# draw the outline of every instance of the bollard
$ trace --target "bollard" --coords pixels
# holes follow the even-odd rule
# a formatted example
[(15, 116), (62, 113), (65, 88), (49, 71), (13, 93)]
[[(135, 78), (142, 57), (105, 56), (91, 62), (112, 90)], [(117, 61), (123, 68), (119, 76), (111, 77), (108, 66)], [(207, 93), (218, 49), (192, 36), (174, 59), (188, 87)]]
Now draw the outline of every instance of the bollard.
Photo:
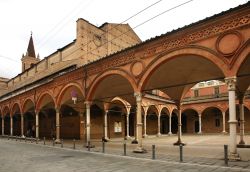
[(102, 153), (105, 153), (105, 141), (102, 141)]
[(52, 143), (54, 147), (55, 145), (55, 139), (53, 137), (53, 142)]
[(63, 148), (63, 139), (61, 139), (61, 148)]
[(75, 139), (73, 139), (73, 149), (75, 149)]
[(45, 146), (45, 137), (43, 137), (43, 143)]
[(152, 158), (154, 161), (155, 157), (155, 145), (152, 145)]
[(180, 151), (180, 162), (183, 162), (183, 145), (181, 144), (179, 145)]
[(88, 151), (90, 151), (90, 141), (88, 141)]
[(225, 165), (228, 166), (228, 145), (224, 145), (224, 157)]
[(126, 151), (127, 153), (126, 148), (126, 143), (124, 143), (123, 147), (124, 145), (124, 156), (128, 155), (127, 154)]

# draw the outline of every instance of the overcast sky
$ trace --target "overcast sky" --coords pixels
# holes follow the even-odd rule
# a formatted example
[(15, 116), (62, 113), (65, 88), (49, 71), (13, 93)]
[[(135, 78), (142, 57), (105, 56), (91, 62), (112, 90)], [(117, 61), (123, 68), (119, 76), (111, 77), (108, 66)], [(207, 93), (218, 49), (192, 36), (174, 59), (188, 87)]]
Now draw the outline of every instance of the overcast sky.
[(121, 23), (138, 12), (152, 4), (157, 3), (155, 5), (129, 20), (125, 22), (130, 24), (132, 28), (136, 27), (135, 31), (143, 41), (145, 40), (200, 20), (213, 15), (245, 3), (249, 0), (194, 0), (189, 2), (184, 5), (174, 9), (138, 27), (137, 26), (151, 18), (163, 12), (190, 0), (101, 0), (0, 0), (0, 77), (6, 77), (10, 78), (15, 76), (21, 72), (21, 55), (26, 52), (31, 31), (33, 32), (33, 36), (36, 53), (39, 53), (41, 58), (45, 57), (74, 40), (76, 36), (76, 20), (79, 18), (84, 18), (94, 25), (99, 26), (106, 22), (113, 23)]

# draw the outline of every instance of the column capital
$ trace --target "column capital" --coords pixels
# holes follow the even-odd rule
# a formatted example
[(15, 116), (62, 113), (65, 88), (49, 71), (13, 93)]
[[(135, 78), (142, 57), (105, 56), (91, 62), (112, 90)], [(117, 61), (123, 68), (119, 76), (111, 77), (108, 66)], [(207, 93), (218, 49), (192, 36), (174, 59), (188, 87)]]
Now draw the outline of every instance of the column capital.
[(90, 106), (91, 105), (91, 101), (84, 101), (84, 103), (86, 106)]
[(225, 83), (227, 84), (228, 90), (229, 91), (235, 91), (236, 89), (236, 83), (237, 79), (236, 76), (232, 76), (234, 77), (229, 77), (225, 78)]
[(180, 102), (182, 101), (176, 101), (175, 106), (176, 104), (177, 110), (181, 110), (182, 103)]
[(60, 108), (56, 107), (58, 108), (55, 108), (56, 113), (60, 113)]
[(142, 100), (142, 94), (139, 92), (135, 92), (134, 95), (135, 99), (136, 97), (136, 102), (141, 102)]

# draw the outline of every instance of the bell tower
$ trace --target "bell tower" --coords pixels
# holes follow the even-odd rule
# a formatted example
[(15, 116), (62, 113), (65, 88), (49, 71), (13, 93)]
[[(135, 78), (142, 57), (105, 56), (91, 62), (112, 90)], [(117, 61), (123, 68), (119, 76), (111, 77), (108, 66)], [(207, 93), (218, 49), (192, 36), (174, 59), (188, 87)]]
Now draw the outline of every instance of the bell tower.
[(36, 57), (34, 45), (32, 36), (32, 32), (31, 34), (28, 46), (27, 51), (25, 55), (23, 53), (22, 57), (21, 62), (22, 60), (22, 72), (26, 70), (34, 65), (40, 61), (39, 56), (38, 54), (37, 57)]

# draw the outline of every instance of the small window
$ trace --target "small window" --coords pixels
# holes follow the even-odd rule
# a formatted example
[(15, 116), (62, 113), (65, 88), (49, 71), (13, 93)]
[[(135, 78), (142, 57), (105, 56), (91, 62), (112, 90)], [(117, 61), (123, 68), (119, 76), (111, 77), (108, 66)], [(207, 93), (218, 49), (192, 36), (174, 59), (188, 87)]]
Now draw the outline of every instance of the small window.
[(198, 90), (194, 90), (194, 97), (198, 97), (199, 95), (199, 90), (197, 89)]
[(219, 89), (219, 87), (214, 87), (214, 93), (215, 95), (219, 95), (220, 94)]
[(216, 127), (220, 127), (220, 120), (221, 119), (217, 118), (215, 120), (215, 125)]

